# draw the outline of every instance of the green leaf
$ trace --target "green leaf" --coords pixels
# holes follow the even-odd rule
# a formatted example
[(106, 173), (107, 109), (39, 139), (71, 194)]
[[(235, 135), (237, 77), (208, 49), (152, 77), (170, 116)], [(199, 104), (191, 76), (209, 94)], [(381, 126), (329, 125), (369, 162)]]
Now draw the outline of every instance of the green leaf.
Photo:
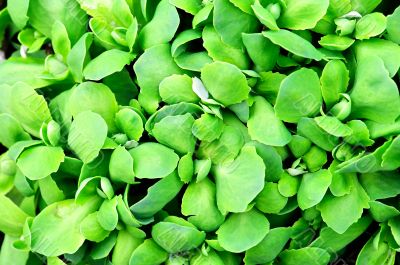
[(64, 192), (57, 186), (57, 182), (50, 176), (48, 176), (38, 181), (39, 185), (40, 193), (43, 199), (46, 203), (48, 205), (49, 205), (55, 202), (63, 200), (65, 197)]
[(201, 10), (202, 6), (202, 1), (200, 0), (170, 0), (169, 2), (173, 5), (193, 15), (195, 15)]
[(47, 264), (50, 265), (66, 265), (66, 263), (59, 258), (57, 257), (48, 257), (47, 260)]
[(8, 0), (7, 3), (7, 9), (12, 21), (19, 29), (23, 29), (26, 25), (29, 19), (27, 15), (29, 6), (29, 0)]
[(19, 249), (14, 246), (14, 244), (16, 240), (16, 238), (11, 236), (5, 235), (3, 241), (0, 254), (0, 263), (3, 264), (27, 264), (29, 256), (29, 251)]
[(394, 264), (394, 260), (393, 258), (393, 263), (387, 263), (388, 260), (390, 260), (390, 257), (395, 255), (395, 252), (391, 250), (389, 246), (386, 242), (380, 241), (375, 245), (376, 236), (371, 237), (363, 247), (357, 256), (356, 265), (369, 264), (373, 265), (384, 264)]
[(57, 55), (48, 55), (45, 60), (44, 71), (40, 76), (41, 78), (50, 80), (52, 82), (57, 82), (66, 81), (68, 77), (69, 73), (67, 66)]
[(40, 132), (41, 136), (46, 145), (51, 146), (57, 146), (60, 144), (61, 136), (61, 128), (59, 124), (53, 120), (52, 119), (49, 123), (45, 124), (43, 124)]
[(312, 59), (318, 61), (322, 60), (323, 54), (316, 49), (310, 42), (293, 32), (287, 30), (282, 29), (275, 31), (264, 31), (261, 33), (275, 44), (292, 53), (301, 57)]
[[(389, 72), (389, 76), (392, 77), (398, 72), (400, 65), (400, 46), (393, 42), (382, 39), (372, 38), (374, 39), (360, 41), (355, 43), (354, 49), (358, 63), (358, 66), (356, 70), (356, 79), (358, 72), (361, 76), (361, 70), (364, 75), (368, 73), (367, 64), (371, 63), (367, 61), (374, 61), (373, 63), (378, 65), (376, 76), (385, 80), (386, 78), (382, 78), (388, 74), (381, 69), (381, 63), (378, 63), (376, 59), (371, 59), (370, 57), (378, 56), (382, 60), (385, 67)], [(376, 75), (371, 75), (372, 80)]]
[[(52, 27), (56, 21), (60, 21), (65, 26), (72, 44), (75, 44), (78, 40), (86, 31), (88, 18), (85, 12), (80, 7), (76, 0), (64, 0), (55, 2), (50, 0), (29, 0), (29, 8), (28, 12), (29, 22), (33, 27), (43, 34), (50, 38), (52, 37), (51, 30), (52, 32)], [(66, 13), (66, 6), (68, 10)]]
[(395, 137), (390, 145), (386, 150), (382, 156), (382, 167), (384, 167), (390, 170), (394, 170), (400, 167), (400, 136)]
[(150, 116), (145, 125), (145, 129), (150, 133), (151, 133), (155, 123), (159, 122), (163, 119), (169, 116), (182, 115), (189, 113), (196, 117), (196, 116), (200, 115), (203, 111), (201, 107), (198, 105), (191, 103), (182, 102), (180, 103), (171, 105), (167, 105), (163, 107), (151, 116)]
[(207, 232), (216, 230), (224, 221), (224, 217), (221, 213), (217, 207), (215, 198), (216, 190), (215, 184), (207, 178), (197, 182), (190, 183), (183, 196), (182, 201), (181, 210), (182, 214), (186, 216), (190, 216), (187, 220), (200, 229)]
[(286, 0), (285, 3), (286, 7), (283, 11), (277, 22), (280, 27), (288, 28), (294, 30), (302, 30), (314, 28), (319, 20), (323, 18), (327, 11), (329, 4), (329, 0), (324, 0), (316, 2), (312, 0), (300, 0), (302, 1), (294, 0)]
[(332, 178), (330, 171), (322, 169), (318, 171), (313, 173), (308, 173), (304, 174), (299, 188), (297, 197), (298, 203), (300, 208), (304, 210), (312, 207), (319, 203), (323, 198), (328, 189), (329, 185), (331, 184)]
[(45, 178), (51, 175), (50, 174), (58, 171), (60, 165), (64, 160), (64, 152), (61, 147), (37, 146), (36, 147), (32, 147), (22, 152), (17, 161), (17, 165), (24, 175), (31, 180), (37, 180)]
[(211, 249), (207, 252), (207, 256), (203, 253), (199, 252), (194, 256), (190, 259), (190, 264), (197, 265), (208, 265), (206, 264), (221, 265), (228, 264), (225, 259), (224, 261), (217, 253), (217, 252)]
[(369, 198), (367, 194), (357, 180), (354, 180), (354, 185), (351, 190), (349, 194), (339, 197), (335, 197), (329, 194), (325, 196), (321, 203), (316, 207), (321, 213), (322, 218), (325, 223), (336, 232), (341, 234), (345, 232), (352, 224), (356, 222), (361, 218), (364, 208), (369, 208)]
[(220, 138), (211, 142), (202, 141), (197, 152), (199, 158), (205, 159), (209, 158), (212, 162), (217, 164), (225, 162), (229, 162), (235, 159), (235, 158), (239, 153), (244, 144), (244, 137), (239, 129), (233, 126), (225, 126)]
[(398, 6), (391, 15), (387, 16), (387, 28), (386, 28), (388, 36), (388, 39), (398, 44), (400, 44), (400, 9)]
[(127, 228), (118, 232), (118, 234), (115, 246), (113, 250), (112, 257), (112, 264), (117, 265), (129, 264), (130, 259), (134, 250), (136, 250), (143, 242), (146, 236), (144, 232), (136, 228), (127, 227)]
[(187, 50), (188, 47), (190, 42), (194, 40), (202, 38), (201, 37), (201, 33), (199, 30), (193, 29), (183, 30), (180, 34), (179, 33), (176, 37), (171, 46), (171, 53), (173, 57), (177, 57), (178, 56)]
[(311, 147), (312, 143), (309, 139), (299, 135), (293, 135), (291, 140), (288, 144), (288, 146), (293, 155), (297, 158), (301, 157), (302, 156), (309, 151), (310, 147)]
[(133, 252), (129, 262), (129, 265), (140, 265), (157, 264), (161, 264), (168, 259), (168, 253), (155, 243), (153, 239), (146, 239), (143, 243), (136, 248)]
[(284, 146), (289, 143), (291, 139), (291, 135), (281, 120), (278, 119), (275, 113), (275, 111), (271, 104), (261, 97), (255, 97), (253, 105), (251, 109), (250, 117), (247, 124), (250, 136), (252, 140), (256, 140), (266, 145), (277, 146)]
[(350, 193), (351, 190), (354, 185), (354, 177), (356, 173), (340, 173), (336, 172), (337, 167), (339, 163), (337, 160), (334, 160), (329, 167), (329, 171), (331, 172), (332, 176), (332, 182), (329, 188), (332, 194), (337, 197), (340, 197)]
[(40, 129), (43, 123), (51, 121), (51, 115), (46, 101), (44, 97), (36, 92), (33, 87), (27, 84), (19, 82), (11, 87), (12, 91), (12, 95), (9, 99), (5, 98), (5, 103), (8, 104), (9, 112), (15, 119), (19, 121), (21, 125), (26, 131), (34, 136), (39, 137), (40, 135)]
[(385, 136), (385, 137), (397, 135), (400, 133), (400, 120), (396, 120), (395, 122), (387, 123), (381, 123), (369, 121), (366, 121), (365, 124), (370, 134), (371, 139), (376, 139), (379, 137)]
[(71, 42), (70, 42), (67, 30), (64, 24), (58, 20), (53, 24), (51, 32), (52, 44), (55, 54), (56, 54), (60, 55), (63, 59), (65, 62), (71, 49)]
[(152, 20), (145, 25), (140, 32), (138, 38), (138, 42), (142, 49), (144, 50), (156, 45), (160, 44), (167, 43), (172, 40), (179, 25), (180, 19), (177, 11), (175, 7), (167, 0), (162, 0), (157, 6)]
[(303, 68), (294, 72), (284, 79), (280, 87), (277, 98), (276, 105), (274, 106), (276, 115), (280, 120), (293, 123), (298, 122), (301, 117), (310, 117), (317, 114), (322, 104), (322, 99), (319, 79), (316, 73), (310, 69)]
[(353, 132), (350, 136), (344, 138), (345, 141), (353, 145), (359, 145), (368, 146), (373, 145), (374, 141), (370, 139), (369, 131), (368, 128), (365, 123), (360, 120), (352, 120), (347, 123), (347, 126), (350, 127)]
[[(181, 154), (189, 153), (193, 153), (195, 148), (196, 139), (192, 133), (192, 127), (195, 120), (189, 112), (184, 115), (168, 116), (164, 118), (160, 121), (154, 124), (154, 127), (151, 132), (158, 142), (172, 148), (176, 151)], [(174, 130), (174, 134), (169, 133)]]
[(0, 12), (0, 20), (1, 24), (0, 29), (0, 41), (3, 41), (5, 37), (5, 31), (6, 29), (12, 22), (7, 9), (5, 8), (3, 8)]
[[(75, 117), (80, 113), (86, 111), (91, 111), (100, 115), (105, 121), (107, 124), (109, 132), (114, 132), (116, 130), (115, 126), (114, 117), (118, 110), (118, 104), (116, 101), (115, 96), (110, 89), (110, 88), (105, 85), (100, 83), (88, 82), (84, 82), (73, 89), (68, 102), (68, 106), (70, 113)], [(100, 101), (103, 104), (99, 104)]]
[(257, 33), (249, 34), (243, 33), (242, 36), (243, 42), (250, 57), (254, 63), (258, 71), (271, 71), (274, 67), (277, 61), (279, 54), (279, 46), (275, 45), (268, 39), (264, 37), (261, 33)]
[(241, 102), (230, 106), (229, 109), (243, 122), (248, 122), (250, 113), (250, 109), (249, 102), (246, 100), (245, 100)]
[(160, 100), (159, 91), (159, 85), (164, 78), (174, 74), (181, 74), (182, 70), (178, 67), (174, 61), (170, 51), (170, 44), (160, 44), (147, 49), (138, 59), (134, 65), (134, 71), (137, 77), (138, 83), (141, 88), (139, 96), (139, 101), (145, 110), (150, 113), (154, 113), (158, 107), (158, 104)]
[(26, 149), (33, 146), (40, 145), (42, 142), (38, 140), (27, 140), (23, 141), (20, 141), (12, 145), (9, 149), (7, 153), (8, 157), (13, 160), (16, 161), (22, 152)]
[(341, 163), (338, 167), (337, 172), (341, 173), (356, 172), (363, 173), (380, 171), (381, 170), (388, 170), (391, 168), (382, 168), (381, 163), (382, 165), (382, 156), (389, 146), (391, 142), (385, 142), (384, 144), (377, 148), (373, 152), (364, 154), (365, 153), (360, 153), (360, 154), (352, 158)]
[(331, 34), (321, 37), (321, 38), (318, 42), (321, 46), (329, 50), (336, 51), (343, 51), (347, 49), (352, 46), (355, 41), (355, 40), (348, 37), (343, 36), (339, 36)]
[(253, 13), (251, 7), (252, 3), (253, 5), (254, 0), (229, 0), (231, 3), (240, 9), (244, 12), (249, 14), (252, 15)]
[(94, 247), (90, 250), (89, 255), (92, 259), (96, 260), (103, 259), (109, 256), (112, 250), (115, 245), (117, 237), (117, 232), (113, 232), (103, 241), (93, 246)]
[(250, 88), (247, 83), (245, 75), (241, 72), (239, 68), (231, 64), (223, 62), (214, 62), (203, 67), (201, 71), (201, 78), (205, 86), (208, 91), (213, 97), (216, 100), (227, 106), (238, 103), (248, 98)]
[(361, 174), (360, 178), (360, 182), (363, 187), (371, 199), (372, 200), (382, 199), (394, 197), (400, 193), (400, 186), (397, 180), (398, 176), (395, 171), (390, 172), (381, 172)]
[(138, 26), (139, 28), (138, 22), (136, 17), (133, 17), (133, 20), (131, 24), (126, 31), (126, 43), (128, 47), (130, 52), (132, 52), (138, 36)]
[(0, 194), (6, 194), (13, 189), (14, 186), (18, 186), (18, 185), (13, 184), (18, 182), (15, 179), (16, 174), (21, 175), (22, 175), (18, 169), (15, 161), (11, 159), (7, 156), (6, 155), (2, 155), (1, 157), (0, 155)]
[(297, 127), (297, 131), (300, 136), (303, 136), (307, 138), (316, 145), (321, 148), (327, 151), (332, 151), (339, 143), (339, 139), (336, 137), (327, 133), (327, 132), (321, 129), (317, 124), (314, 119), (308, 118), (301, 118), (298, 122)]
[[(33, 251), (46, 256), (57, 256), (68, 253), (70, 254), (75, 253), (84, 242), (84, 237), (80, 232), (80, 225), (83, 219), (98, 208), (99, 204), (99, 200), (96, 198), (91, 198), (81, 205), (77, 205), (72, 199), (54, 203), (48, 206), (43, 210), (34, 218), (31, 229), (32, 234), (32, 251)], [(59, 239), (63, 237), (63, 241)]]
[(107, 125), (103, 118), (99, 114), (89, 111), (85, 111), (76, 115), (72, 123), (69, 134), (68, 139), (68, 145), (82, 161), (86, 164), (91, 162), (98, 156), (101, 149), (106, 139), (107, 135)]
[(130, 140), (132, 140), (139, 141), (142, 135), (144, 130), (144, 126), (143, 124), (144, 122), (141, 116), (135, 111), (131, 109), (127, 108), (124, 108), (115, 114), (115, 122), (118, 129), (127, 135)]
[(392, 218), (397, 216), (400, 215), (400, 211), (398, 210), (394, 207), (383, 203), (378, 201), (370, 201), (369, 204), (370, 208), (369, 210), (371, 215), (374, 219), (375, 221), (380, 222), (385, 222)]
[(117, 101), (119, 105), (127, 106), (131, 100), (137, 97), (139, 91), (136, 85), (133, 81), (127, 69), (125, 67), (121, 72), (117, 72), (103, 79), (103, 83), (111, 89), (115, 95)]
[(323, 167), (327, 161), (327, 156), (326, 151), (325, 151), (318, 147), (314, 146), (312, 146), (307, 153), (303, 155), (303, 160), (309, 172), (313, 172), (317, 171)]
[(68, 102), (70, 98), (72, 90), (67, 90), (51, 100), (49, 107), (54, 119), (59, 125), (61, 124), (64, 126), (60, 126), (60, 133), (64, 134), (68, 131), (71, 125), (72, 121), (72, 115), (69, 110), (68, 106)]
[(381, 0), (351, 0), (352, 10), (358, 11), (360, 13), (364, 15), (371, 12), (372, 11), (383, 1)]
[[(99, 190), (102, 193), (102, 197), (105, 198), (107, 197), (101, 189), (100, 184), (103, 178), (103, 183), (105, 178), (106, 177), (96, 176), (94, 177), (87, 177), (79, 182), (79, 184), (77, 190), (75, 194), (75, 199), (76, 203), (81, 204), (88, 200), (92, 197), (99, 195)], [(83, 166), (82, 171), (85, 170)], [(95, 161), (93, 162), (97, 162), (99, 161)]]
[(276, 22), (276, 20), (273, 14), (267, 9), (262, 6), (259, 0), (255, 0), (253, 5), (251, 5), (252, 10), (261, 23), (271, 30), (279, 30), (279, 28)]
[(118, 216), (119, 220), (123, 222), (125, 224), (130, 228), (139, 227), (141, 226), (140, 222), (135, 218), (128, 205), (128, 196), (129, 188), (128, 185), (125, 189), (125, 192), (123, 198), (121, 195), (117, 197), (117, 208)]
[(178, 173), (180, 180), (186, 184), (190, 182), (194, 174), (194, 164), (193, 160), (192, 155), (193, 154), (189, 153), (183, 156), (182, 156), (178, 164)]
[[(133, 159), (134, 163), (133, 162), (134, 171), (138, 179), (145, 178), (153, 179), (158, 178), (163, 178), (167, 176), (173, 172), (176, 168), (179, 160), (179, 156), (171, 149), (160, 144), (151, 142), (147, 142), (142, 144), (135, 148), (129, 151)], [(157, 167), (153, 166), (157, 164)]]
[(131, 12), (127, 1), (123, 0), (117, 0), (113, 1), (107, 0), (103, 1), (95, 0), (78, 0), (82, 9), (84, 9), (88, 15), (92, 17), (89, 24), (92, 31), (100, 41), (101, 44), (107, 48), (123, 48), (129, 46), (127, 34), (134, 36), (129, 30), (130, 26), (134, 24), (134, 18)]
[(80, 225), (80, 232), (87, 240), (95, 242), (100, 242), (104, 240), (105, 238), (109, 236), (109, 231), (105, 230), (100, 224), (97, 217), (98, 212), (94, 212), (86, 216), (82, 221)]
[(321, 78), (321, 89), (323, 98), (329, 110), (335, 103), (339, 102), (340, 97), (342, 93), (346, 92), (349, 81), (349, 72), (346, 67), (346, 66), (342, 61), (338, 60), (330, 60), (325, 66), (322, 73)]
[(180, 180), (175, 172), (171, 173), (171, 174), (160, 180), (150, 187), (147, 191), (147, 195), (141, 200), (131, 206), (131, 211), (139, 218), (149, 218), (153, 216), (158, 212), (177, 195), (182, 188), (183, 184)]
[(134, 180), (135, 174), (133, 170), (133, 159), (129, 152), (123, 147), (119, 146), (113, 151), (110, 160), (109, 167), (109, 171), (110, 177), (112, 181), (123, 182), (133, 184)]
[(197, 176), (196, 181), (197, 183), (207, 177), (207, 176), (210, 172), (212, 164), (210, 159), (205, 159), (207, 160), (195, 160), (194, 167), (194, 171)]
[[(112, 49), (104, 52), (89, 62), (84, 69), (83, 74), (85, 79), (98, 81), (116, 72), (120, 72), (124, 67), (126, 65), (130, 63), (134, 59), (135, 55), (122, 51), (116, 49)], [(104, 67), (105, 64), (108, 67)]]
[(118, 221), (117, 202), (117, 197), (112, 198), (114, 199), (108, 199), (104, 200), (99, 209), (97, 213), (97, 219), (99, 223), (102, 228), (108, 231), (112, 231), (116, 228)]
[[(27, 51), (29, 53), (34, 53), (40, 50), (47, 39), (48, 38), (42, 35), (32, 28), (27, 28), (21, 30), (18, 35), (18, 39), (20, 43), (28, 48)], [(64, 28), (64, 33), (65, 31), (65, 26)], [(68, 41), (69, 43), (69, 38)]]
[(212, 3), (205, 3), (203, 7), (195, 14), (192, 23), (192, 27), (195, 29), (205, 25), (206, 23), (211, 22), (211, 17), (212, 19), (211, 13), (214, 7)]
[(3, 131), (2, 129), (0, 132), (0, 143), (4, 146), (8, 148), (9, 148), (14, 144), (17, 142), (21, 141), (30, 140), (31, 138), (29, 134), (25, 132), (21, 126), (21, 124), (12, 116), (6, 113), (1, 113), (0, 116), (0, 124), (2, 124)]
[(358, 21), (357, 21), (355, 29), (355, 38), (360, 40), (367, 39), (374, 37), (384, 32), (386, 28), (386, 17), (381, 13), (375, 12), (377, 13), (374, 13), (368, 14), (364, 16)]
[(217, 117), (207, 113), (203, 114), (202, 114), (200, 118), (194, 121), (193, 125), (192, 130), (193, 135), (200, 140), (204, 141), (211, 142), (219, 138), (221, 135), (223, 131), (224, 127), (223, 121)]
[(197, 103), (199, 101), (199, 97), (193, 92), (192, 87), (192, 79), (187, 75), (172, 75), (163, 79), (159, 86), (159, 92), (161, 97), (163, 101), (169, 104), (174, 104), (178, 103), (183, 102)]
[(317, 247), (328, 250), (332, 254), (334, 254), (341, 250), (365, 232), (372, 222), (372, 219), (368, 216), (363, 217), (357, 222), (353, 224), (343, 233), (338, 233), (331, 229), (332, 228), (326, 227), (322, 228), (319, 235), (319, 236), (309, 245), (313, 247)]
[(181, 218), (172, 216), (169, 216), (161, 222), (155, 224), (152, 228), (151, 234), (155, 242), (159, 245), (169, 253), (174, 253), (191, 250), (199, 246), (205, 239), (205, 233), (198, 230), (192, 224)]
[(290, 238), (291, 234), (291, 229), (287, 227), (280, 227), (271, 229), (261, 242), (254, 247), (247, 250), (245, 255), (244, 262), (252, 264), (264, 264), (273, 261), (279, 254), (284, 248), (284, 247)]
[(258, 155), (262, 158), (265, 166), (265, 180), (268, 181), (273, 182), (277, 182), (280, 178), (281, 174), (283, 173), (282, 158), (276, 149), (270, 146), (265, 145), (255, 141), (251, 143), (249, 143), (249, 145), (253, 145), (256, 147), (256, 151)]
[(344, 124), (338, 119), (336, 117), (326, 116), (321, 116), (314, 118), (314, 119), (318, 125), (320, 127), (325, 131), (331, 135), (338, 137), (344, 137), (349, 136), (353, 133), (352, 129), (348, 126)]
[(233, 47), (237, 48), (241, 48), (243, 45), (241, 38), (241, 33), (249, 33), (256, 32), (259, 27), (257, 19), (250, 15), (242, 11), (238, 8), (233, 5), (229, 0), (214, 0), (213, 25), (215, 29), (221, 37), (222, 41), (227, 44)]
[(3, 84), (13, 85), (19, 81), (23, 82), (28, 84), (34, 88), (38, 88), (45, 87), (52, 83), (51, 80), (46, 80), (39, 77), (39, 76), (44, 70), (44, 58), (31, 58), (33, 57), (26, 58), (16, 57), (12, 57), (7, 60), (2, 62), (0, 65), (0, 78)]
[(330, 257), (329, 253), (325, 249), (313, 247), (305, 247), (305, 248), (285, 250), (279, 255), (280, 261), (281, 259), (282, 264), (289, 265), (307, 264), (312, 265), (324, 265), (329, 263)]
[(393, 217), (395, 218), (391, 218), (388, 222), (388, 224), (391, 230), (393, 237), (397, 244), (399, 244), (400, 242), (400, 229), (399, 222), (400, 218), (398, 217)]
[(217, 191), (217, 203), (218, 207), (223, 214), (227, 212), (245, 212), (250, 202), (254, 200), (258, 193), (260, 193), (264, 186), (265, 166), (262, 159), (256, 152), (255, 147), (249, 146), (244, 146), (239, 155), (233, 162), (219, 165), (216, 166), (214, 174), (216, 179)]
[(262, 241), (269, 231), (269, 227), (270, 225), (268, 220), (263, 214), (253, 208), (251, 211), (240, 213), (234, 213), (230, 215), (227, 219), (220, 227), (217, 231), (218, 241), (223, 248), (229, 252), (238, 253), (245, 251), (257, 245)]
[(263, 189), (257, 196), (255, 200), (255, 206), (261, 211), (265, 213), (276, 214), (280, 212), (286, 205), (288, 201), (288, 199), (282, 195), (280, 193), (278, 189), (278, 184), (271, 182), (266, 182)]
[(184, 52), (176, 57), (174, 59), (177, 65), (181, 68), (185, 70), (191, 71), (200, 72), (203, 67), (207, 64), (212, 63), (213, 60), (211, 58), (205, 51), (200, 51), (202, 52), (189, 53), (191, 52)]
[(102, 45), (108, 48), (119, 48), (121, 49), (123, 45), (128, 45), (128, 43), (122, 38), (121, 37), (122, 34), (118, 34), (118, 33), (115, 34), (118, 39), (121, 43), (119, 43), (113, 38), (111, 34), (113, 31), (113, 27), (111, 27), (107, 23), (107, 21), (97, 17), (92, 17), (89, 22), (89, 26), (94, 35), (99, 41)]
[(297, 194), (298, 189), (300, 184), (300, 179), (296, 176), (292, 176), (289, 174), (285, 172), (280, 176), (280, 178), (278, 182), (278, 190), (280, 194), (286, 197), (291, 197)]
[(221, 37), (212, 26), (205, 26), (203, 30), (202, 36), (204, 44), (203, 43), (204, 47), (207, 51), (209, 56), (215, 61), (220, 61), (229, 63), (235, 65), (241, 69), (249, 69), (249, 60), (246, 54), (242, 49), (236, 48), (227, 44), (221, 40)]
[(260, 74), (260, 78), (255, 87), (253, 87), (253, 91), (254, 89), (258, 94), (263, 96), (268, 101), (273, 104), (277, 103), (276, 102), (277, 95), (281, 84), (284, 79), (287, 76), (279, 73), (267, 72), (261, 72)]
[(10, 236), (14, 236), (16, 237), (21, 236), (25, 222), (25, 221), (29, 216), (9, 198), (2, 194), (0, 194), (0, 207), (2, 214), (0, 218), (0, 231), (5, 234)]

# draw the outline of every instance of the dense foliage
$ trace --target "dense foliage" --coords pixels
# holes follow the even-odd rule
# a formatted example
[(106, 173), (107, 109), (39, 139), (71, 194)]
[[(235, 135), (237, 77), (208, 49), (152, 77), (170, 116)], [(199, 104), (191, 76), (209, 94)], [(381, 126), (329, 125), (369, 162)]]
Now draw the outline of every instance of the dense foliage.
[(186, 264), (205, 265), (323, 265), (330, 264), (393, 265), (400, 246), (400, 98), (399, 94), (400, 40), (400, 8), (397, 1), (382, 0), (69, 0), (0, 0), (0, 138), (2, 151), (0, 157), (0, 224), (1, 238), (0, 265), (46, 264), (182, 265)]

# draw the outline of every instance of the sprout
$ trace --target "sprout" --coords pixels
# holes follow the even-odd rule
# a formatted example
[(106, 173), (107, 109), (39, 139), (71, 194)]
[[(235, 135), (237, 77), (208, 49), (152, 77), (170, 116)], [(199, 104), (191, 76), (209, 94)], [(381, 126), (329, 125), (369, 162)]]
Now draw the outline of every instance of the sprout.
[(400, 100), (398, 82), (400, 63), (400, 7), (388, 0), (84, 0), (7, 0), (0, 11), (0, 204), (0, 263), (23, 265), (42, 263), (53, 264), (175, 265), (202, 264), (222, 265), (227, 264), (326, 265), (351, 260), (358, 264), (393, 265), (400, 245), (400, 212), (398, 202), (400, 195)]

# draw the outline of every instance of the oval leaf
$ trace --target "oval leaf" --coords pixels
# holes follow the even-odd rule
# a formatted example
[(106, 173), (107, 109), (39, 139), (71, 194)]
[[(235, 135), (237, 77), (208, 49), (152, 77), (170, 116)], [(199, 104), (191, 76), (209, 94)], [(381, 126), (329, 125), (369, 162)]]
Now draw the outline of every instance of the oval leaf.
[(129, 151), (133, 159), (133, 165), (137, 178), (147, 178), (151, 179), (158, 178), (163, 178), (172, 173), (176, 168), (179, 160), (179, 156), (172, 150), (160, 144), (156, 143), (147, 142)]
[(78, 114), (72, 122), (68, 138), (68, 144), (70, 147), (85, 164), (90, 163), (98, 156), (101, 149), (106, 139), (107, 135), (107, 125), (100, 115), (89, 111), (85, 111)]
[(225, 222), (221, 226), (217, 231), (218, 241), (223, 248), (228, 251), (235, 253), (239, 253), (247, 250), (255, 246), (262, 241), (269, 231), (269, 222), (267, 218), (257, 210), (253, 209), (247, 212), (231, 214)]

